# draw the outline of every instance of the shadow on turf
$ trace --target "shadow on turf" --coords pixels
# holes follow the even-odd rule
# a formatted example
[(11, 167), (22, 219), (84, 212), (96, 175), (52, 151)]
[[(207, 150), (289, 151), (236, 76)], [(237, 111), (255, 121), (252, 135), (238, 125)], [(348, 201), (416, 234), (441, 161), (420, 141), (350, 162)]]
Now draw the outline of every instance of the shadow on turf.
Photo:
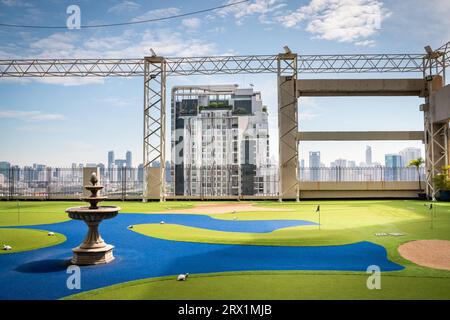
[(27, 263), (18, 266), (15, 270), (22, 273), (47, 273), (58, 272), (66, 269), (71, 264), (69, 259), (49, 259), (47, 260), (34, 261)]

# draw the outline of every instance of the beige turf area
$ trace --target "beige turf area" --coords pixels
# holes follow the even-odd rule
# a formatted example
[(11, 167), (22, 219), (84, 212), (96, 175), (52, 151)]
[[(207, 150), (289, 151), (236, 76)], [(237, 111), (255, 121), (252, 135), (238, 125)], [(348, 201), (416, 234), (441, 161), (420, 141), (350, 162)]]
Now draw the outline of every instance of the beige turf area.
[[(209, 214), (213, 213), (216, 214), (236, 212), (263, 211), (267, 211), (272, 212), (276, 209), (257, 206), (252, 203), (205, 203), (203, 204), (197, 204), (190, 208), (181, 210), (182, 213), (203, 214)], [(180, 210), (173, 209), (165, 211), (167, 213), (180, 213)], [(275, 211), (289, 211), (289, 209), (283, 209), (279, 208)]]
[(450, 270), (450, 241), (442, 240), (417, 240), (415, 241), (408, 242), (399, 246), (399, 252), (402, 257), (418, 265), (432, 268), (446, 270)]

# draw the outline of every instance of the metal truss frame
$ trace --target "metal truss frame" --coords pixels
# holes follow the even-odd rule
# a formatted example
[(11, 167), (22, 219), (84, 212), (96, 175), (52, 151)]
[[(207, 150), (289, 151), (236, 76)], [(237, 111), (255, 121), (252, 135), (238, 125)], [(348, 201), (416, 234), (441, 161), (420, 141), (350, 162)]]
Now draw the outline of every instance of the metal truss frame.
[(448, 164), (448, 152), (447, 148), (448, 144), (448, 123), (438, 124), (431, 123), (430, 115), (427, 111), (425, 114), (425, 126), (426, 128), (425, 133), (426, 177), (426, 192), (429, 197), (434, 200), (436, 199), (436, 194), (438, 190), (435, 188), (434, 181), (435, 176), (440, 173), (443, 166)]
[[(428, 53), (423, 57), (423, 77), (427, 80), (428, 84), (427, 89), (429, 93), (425, 96), (424, 113), (425, 149), (426, 183), (426, 195), (434, 201), (438, 191), (435, 186), (434, 177), (442, 171), (442, 167), (449, 164), (448, 160), (448, 123), (435, 123), (432, 118), (432, 113), (430, 109), (430, 95), (435, 91), (442, 85), (445, 85), (446, 68), (450, 61), (450, 42), (448, 42), (435, 51)], [(436, 78), (441, 77), (441, 82), (437, 85), (438, 88), (434, 88)]]
[[(445, 79), (445, 70), (450, 61), (450, 41), (431, 54), (362, 54), (340, 55), (295, 55), (295, 72), (291, 64), (279, 63), (286, 60), (280, 59), (283, 55), (261, 55), (186, 57), (165, 58), (152, 56), (138, 59), (22, 59), (0, 60), (0, 78), (48, 77), (144, 77), (144, 172), (145, 176), (144, 189), (144, 201), (158, 189), (160, 201), (165, 199), (165, 141), (166, 77), (195, 75), (276, 73), (279, 77), (283, 74), (290, 74), (296, 77), (300, 73), (386, 73), (390, 72), (411, 73), (423, 73), (424, 77), (440, 75)], [(426, 124), (426, 131), (431, 138), (439, 134), (440, 130), (430, 130), (431, 126)], [(428, 141), (427, 147), (430, 151), (440, 144)], [(436, 163), (431, 156), (427, 156), (428, 163)], [(157, 170), (151, 165), (160, 162), (160, 168)], [(431, 180), (427, 180), (428, 189), (432, 184)], [(435, 172), (436, 168), (430, 171)]]
[[(136, 59), (22, 59), (0, 60), (0, 78), (11, 77), (121, 77), (144, 76), (145, 59)], [(427, 65), (423, 54), (351, 54), (347, 55), (297, 55), (297, 61), (298, 73), (349, 73), (424, 72)], [(253, 73), (278, 73), (278, 55), (241, 55), (237, 56), (178, 57), (166, 58), (166, 76), (172, 76)], [(450, 63), (450, 41), (436, 51), (443, 53), (439, 63), (445, 66)], [(433, 62), (432, 68), (436, 66), (437, 62)]]
[(292, 53), (278, 54), (277, 65), (278, 101), (278, 117), (279, 139), (279, 201), (286, 199), (294, 199), (299, 202), (298, 158), (298, 145), (297, 141), (298, 129), (298, 113), (297, 90), (297, 77), (298, 73), (297, 62), (297, 55)]
[(166, 192), (165, 187), (165, 161), (166, 113), (166, 62), (164, 58), (160, 57), (146, 57), (144, 67), (144, 138), (143, 142), (144, 164), (143, 201), (147, 201), (149, 197), (159, 197), (160, 201), (164, 201)]

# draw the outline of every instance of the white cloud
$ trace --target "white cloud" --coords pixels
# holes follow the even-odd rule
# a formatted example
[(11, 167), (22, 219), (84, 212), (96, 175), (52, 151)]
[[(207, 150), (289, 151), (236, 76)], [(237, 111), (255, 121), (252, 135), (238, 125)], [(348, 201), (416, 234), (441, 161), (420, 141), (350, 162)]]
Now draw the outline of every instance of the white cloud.
[[(29, 58), (46, 59), (59, 58), (63, 59), (84, 58), (141, 58), (150, 54), (149, 49), (153, 48), (157, 54), (168, 57), (172, 56), (200, 56), (216, 54), (220, 54), (217, 50), (217, 45), (204, 40), (188, 37), (184, 34), (180, 32), (175, 32), (170, 29), (159, 29), (155, 28), (139, 33), (134, 32), (132, 29), (127, 30), (118, 35), (110, 36), (91, 36), (80, 37), (78, 34), (69, 32), (58, 32), (30, 43), (18, 52), (16, 50), (0, 51), (0, 57), (10, 58), (25, 59)], [(50, 77), (48, 78), (37, 78), (32, 80), (34, 81), (51, 84), (59, 84), (67, 86), (71, 86), (89, 84), (102, 84), (106, 80), (103, 78), (85, 77), (81, 78), (69, 77)]]
[(105, 104), (109, 107), (124, 108), (138, 104), (140, 104), (141, 101), (138, 99), (130, 99), (114, 97), (110, 97), (112, 98), (106, 98), (94, 99), (98, 102)]
[(141, 5), (132, 1), (123, 1), (113, 6), (107, 10), (108, 13), (112, 13), (117, 14), (125, 12), (132, 12), (138, 10), (141, 6)]
[(361, 41), (355, 42), (355, 45), (360, 46), (374, 47), (373, 46), (377, 43), (373, 40), (365, 40)]
[(15, 119), (27, 121), (48, 121), (61, 120), (65, 117), (61, 114), (46, 113), (39, 111), (24, 111), (6, 110), (2, 110), (4, 111), (0, 111), (0, 119)]
[[(247, 2), (228, 7), (223, 8), (217, 11), (217, 14), (222, 17), (225, 17), (229, 15), (234, 16), (238, 25), (242, 24), (244, 19), (250, 16), (257, 15), (259, 18), (260, 22), (264, 22), (268, 21), (266, 16), (270, 13), (274, 12), (280, 9), (286, 5), (283, 0), (253, 0), (255, 1)], [(242, 0), (228, 0), (226, 4), (236, 3)]]
[(302, 97), (298, 100), (299, 112), (299, 119), (300, 121), (309, 120), (321, 116), (323, 110), (322, 109), (318, 104), (314, 97)]
[(383, 2), (376, 0), (312, 0), (308, 5), (302, 6), (295, 11), (289, 11), (283, 15), (276, 16), (276, 20), (284, 26), (288, 28), (296, 27), (302, 22), (307, 22), (306, 30), (314, 35), (319, 39), (332, 40), (340, 42), (359, 42), (359, 45), (373, 45), (375, 42), (363, 42), (363, 40), (375, 35), (380, 28), (382, 22), (392, 14), (383, 7)]
[(161, 18), (169, 16), (176, 15), (180, 14), (180, 9), (175, 7), (167, 7), (169, 8), (156, 9), (148, 11), (142, 15), (132, 19), (132, 22), (135, 22), (145, 20), (149, 20)]
[(91, 85), (92, 84), (104, 84), (105, 80), (105, 78), (97, 77), (46, 77), (44, 78), (39, 78), (33, 79), (36, 81), (41, 83), (58, 85), (69, 86)]
[(32, 5), (24, 1), (20, 0), (1, 0), (1, 3), (7, 6), (12, 7), (19, 7), (17, 6), (24, 7), (24, 6), (28, 7), (32, 6)]
[(30, 44), (30, 48), (22, 57), (52, 58), (139, 58), (149, 54), (149, 49), (153, 48), (158, 55), (169, 56), (180, 56), (203, 55), (213, 54), (216, 50), (216, 45), (199, 39), (185, 37), (179, 32), (174, 32), (169, 29), (152, 29), (140, 33), (136, 33), (131, 30), (124, 31), (122, 34), (115, 36), (105, 36), (101, 37), (93, 36), (86, 38), (82, 40), (72, 33), (56, 33)]
[(201, 25), (201, 20), (198, 18), (189, 18), (187, 19), (183, 19), (182, 21), (182, 25), (190, 29), (198, 29)]
[(1, 3), (7, 6), (10, 6), (11, 7), (16, 5), (17, 3), (17, 1), (15, 0), (1, 0)]

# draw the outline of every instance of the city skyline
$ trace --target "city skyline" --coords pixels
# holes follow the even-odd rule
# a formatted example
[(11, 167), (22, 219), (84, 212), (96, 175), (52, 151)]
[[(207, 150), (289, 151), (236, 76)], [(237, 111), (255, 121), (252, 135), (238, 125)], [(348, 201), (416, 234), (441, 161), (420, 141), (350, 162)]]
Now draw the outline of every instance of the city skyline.
[[(309, 158), (307, 163), (304, 158), (300, 157), (299, 162), (301, 168), (302, 166), (302, 162), (304, 167), (317, 167), (317, 163), (321, 166), (330, 167), (336, 166), (347, 167), (360, 167), (378, 165), (386, 165), (386, 156), (391, 155), (397, 155), (403, 160), (399, 165), (399, 167), (406, 167), (411, 159), (423, 158), (423, 152), (421, 148), (411, 147), (407, 147), (397, 151), (398, 152), (393, 152), (387, 153), (383, 155), (383, 161), (372, 161), (373, 157), (372, 148), (370, 145), (366, 145), (365, 160), (364, 162), (358, 162), (354, 159), (348, 159), (341, 157), (335, 159), (329, 162), (325, 162), (322, 158), (323, 153), (321, 150), (311, 151), (309, 153)], [(311, 156), (313, 156), (313, 165), (311, 165)], [(370, 163), (366, 162), (370, 158)]]
[[(380, 28), (363, 29), (360, 25), (349, 24), (344, 28), (306, 0), (291, 2), (283, 0), (259, 1), (257, 6), (240, 5), (232, 10), (223, 10), (207, 15), (199, 15), (192, 18), (97, 31), (88, 29), (76, 30), (29, 30), (17, 33), (3, 31), (0, 35), (3, 46), (0, 54), (3, 59), (35, 57), (46, 58), (132, 58), (147, 56), (151, 47), (162, 56), (191, 56), (233, 54), (275, 54), (283, 51), (283, 46), (288, 45), (291, 50), (300, 54), (375, 53), (400, 52), (425, 53), (423, 47), (429, 44), (435, 49), (447, 40), (448, 35), (439, 28), (429, 28), (427, 21), (420, 18), (425, 14), (445, 24), (442, 30), (448, 30), (446, 17), (450, 14), (448, 1), (436, 0), (431, 7), (425, 0), (413, 0), (414, 4), (392, 0), (380, 1), (356, 1), (356, 12), (363, 12), (374, 5), (382, 12)], [(8, 138), (0, 140), (0, 159), (23, 165), (31, 162), (44, 163), (54, 166), (68, 165), (72, 162), (100, 162), (108, 150), (115, 149), (119, 152), (132, 151), (136, 159), (142, 159), (143, 105), (142, 78), (83, 78), (2, 79), (0, 83), (0, 136)], [(418, 110), (424, 99), (411, 97), (303, 98), (299, 99), (299, 128), (306, 131), (335, 130), (423, 130), (423, 114)], [(167, 84), (168, 102), (171, 87), (178, 85), (238, 83), (242, 88), (254, 84), (268, 107), (271, 157), (276, 157), (278, 150), (276, 77), (272, 75), (255, 75), (176, 77), (169, 77)], [(204, 1), (186, 2), (172, 0), (168, 2), (138, 2), (134, 11), (111, 10), (120, 2), (84, 2), (80, 5), (84, 24), (101, 19), (121, 21), (131, 20), (144, 13), (150, 16), (199, 10), (205, 7)], [(0, 8), (9, 23), (21, 23), (23, 19), (41, 23), (60, 24), (66, 16), (66, 4), (47, 0), (21, 7), (18, 1), (1, 1)], [(313, 145), (305, 142), (300, 147), (305, 155), (313, 149), (323, 150), (327, 162), (337, 159), (339, 150), (344, 145), (346, 150), (342, 157), (361, 161), (359, 147), (366, 145), (329, 143)], [(395, 151), (390, 143), (382, 142), (376, 146), (379, 156)], [(307, 9), (316, 10), (312, 18), (299, 18), (294, 12)], [(313, 28), (315, 19), (322, 19), (329, 22), (332, 28), (321, 29)], [(302, 78), (336, 77), (336, 75), (313, 75), (301, 74)], [(92, 130), (101, 124), (102, 130), (95, 131), (96, 139), (92, 140)], [(170, 152), (170, 139), (166, 138), (166, 153)], [(361, 21), (348, 10), (351, 21)], [(371, 78), (370, 73), (352, 77)], [(170, 116), (165, 127), (170, 128)], [(214, 5), (226, 2), (217, 0)], [(390, 78), (397, 75), (385, 74)], [(375, 154), (374, 161), (380, 161)]]
[[(100, 165), (99, 164), (109, 168), (109, 155), (112, 151), (114, 154), (120, 154), (113, 150), (107, 152), (106, 161), (101, 161), (97, 162), (93, 161), (81, 162), (75, 162), (65, 165), (52, 166), (47, 163), (42, 163), (31, 161), (25, 164), (21, 164), (1, 159), (0, 163), (8, 163), (12, 166), (15, 165), (25, 167), (25, 166), (42, 165), (53, 167), (71, 168), (75, 165), (78, 166), (82, 165), (87, 166), (90, 164)], [(407, 163), (411, 160), (419, 157), (424, 158), (422, 149), (414, 147), (407, 147), (394, 152), (390, 152), (377, 157), (382, 159), (382, 161), (372, 161), (372, 164), (381, 165), (385, 165), (385, 159), (386, 155), (394, 154), (402, 156), (402, 152), (404, 153), (403, 158), (407, 157), (408, 159), (406, 163), (402, 163), (402, 166), (407, 166)], [(324, 165), (326, 167), (332, 167), (333, 162), (345, 160), (349, 162), (354, 162), (356, 167), (361, 167), (367, 165), (367, 161), (359, 161), (342, 157), (337, 158), (328, 162), (323, 160), (322, 156), (327, 153), (322, 150), (316, 150), (314, 151), (309, 151), (309, 154), (317, 152), (319, 153), (319, 163)], [(129, 154), (129, 160), (132, 164), (131, 166), (127, 165), (127, 167), (136, 168), (142, 164), (142, 162), (132, 162), (133, 154), (130, 150), (125, 151), (126, 158)], [(303, 154), (300, 154), (299, 161), (299, 167), (311, 167), (309, 163), (309, 157), (302, 157)], [(412, 155), (405, 156), (408, 152), (408, 150), (414, 153), (416, 156), (410, 156)], [(116, 160), (127, 162), (127, 159), (114, 159), (113, 162)], [(276, 165), (276, 163), (269, 162), (272, 165)], [(366, 148), (372, 146), (365, 145)], [(421, 155), (417, 157), (417, 152)]]

